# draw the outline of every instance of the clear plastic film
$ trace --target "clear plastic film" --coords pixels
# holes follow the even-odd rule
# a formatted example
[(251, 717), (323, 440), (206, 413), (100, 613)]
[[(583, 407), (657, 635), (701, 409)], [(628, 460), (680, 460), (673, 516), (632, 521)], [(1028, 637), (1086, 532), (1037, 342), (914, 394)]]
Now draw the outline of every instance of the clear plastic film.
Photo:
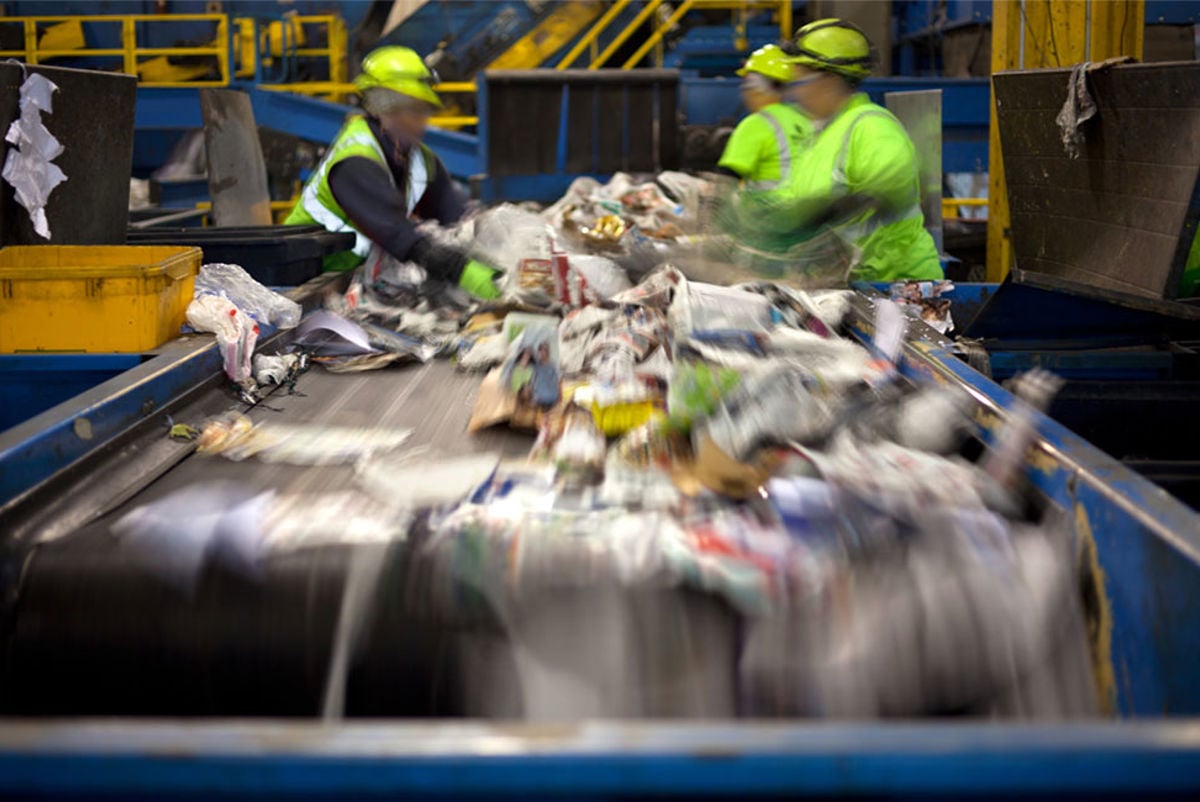
[(44, 124), (42, 114), (52, 114), (52, 95), (59, 87), (44, 76), (35, 73), (27, 76), (20, 89), (19, 116), (10, 126), (6, 134), (6, 141), (15, 147), (9, 150), (3, 169), (3, 178), (14, 188), (16, 200), (28, 211), (36, 233), (47, 240), (51, 235), (45, 208), (55, 187), (67, 180), (67, 175), (52, 161), (63, 153), (63, 146)]
[(263, 286), (238, 265), (226, 264), (209, 264), (202, 266), (195, 282), (195, 296), (210, 295), (225, 297), (246, 314), (261, 323), (282, 329), (290, 329), (299, 324), (302, 312), (301, 307), (294, 301)]

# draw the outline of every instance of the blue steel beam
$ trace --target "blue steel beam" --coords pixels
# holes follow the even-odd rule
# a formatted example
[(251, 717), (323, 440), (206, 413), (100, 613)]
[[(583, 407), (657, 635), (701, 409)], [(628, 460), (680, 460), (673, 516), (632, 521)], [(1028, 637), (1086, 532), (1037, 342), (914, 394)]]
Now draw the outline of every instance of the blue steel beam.
[[(324, 144), (331, 142), (341, 128), (347, 115), (355, 112), (354, 107), (289, 93), (252, 88), (248, 90), (257, 124), (310, 141)], [(198, 89), (164, 89), (146, 88), (138, 90), (135, 111), (135, 128), (139, 130), (176, 130), (202, 128)], [(429, 128), (426, 135), (426, 143), (437, 153), (453, 176), (464, 180), (479, 173), (479, 138), (470, 134)]]
[(418, 795), (422, 798), (585, 798), (807, 796), (869, 796), (893, 799), (954, 798), (1003, 798), (1011, 795), (1188, 798), (1200, 793), (1200, 721), (1175, 721), (1150, 724), (1004, 725), (995, 723), (841, 724), (592, 723), (547, 729), (545, 725), (454, 723), (421, 724), (217, 723), (162, 724), (81, 722), (48, 723), (6, 722), (0, 729), (0, 794), (12, 796), (138, 798), (239, 796), (264, 799)]
[[(92, 451), (99, 449), (153, 413), (162, 409), (193, 390), (199, 384), (222, 372), (222, 360), (213, 338), (207, 335), (170, 342), (156, 356), (76, 397), (0, 434), (0, 519), (10, 503)], [(264, 327), (264, 339), (270, 334), (269, 327)]]

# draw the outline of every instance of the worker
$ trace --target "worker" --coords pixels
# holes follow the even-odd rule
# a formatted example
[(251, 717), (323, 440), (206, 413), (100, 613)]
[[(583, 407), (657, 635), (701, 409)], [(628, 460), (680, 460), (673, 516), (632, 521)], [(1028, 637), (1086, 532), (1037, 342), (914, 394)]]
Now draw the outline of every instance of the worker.
[(454, 248), (439, 244), (418, 232), (413, 219), (435, 220), (444, 226), (460, 220), (464, 210), (445, 165), (422, 141), (431, 114), (442, 105), (432, 87), (438, 79), (413, 49), (389, 45), (368, 53), (355, 80), (365, 114), (350, 117), (305, 185), (287, 224), (318, 224), (331, 231), (355, 233), (354, 249), (326, 258), (325, 270), (350, 270), (369, 260), (377, 266), (383, 257), (420, 264), (430, 278), (456, 284), (484, 300), (499, 295), (495, 280), (498, 273)]
[(778, 208), (774, 194), (788, 185), (795, 156), (813, 132), (810, 121), (793, 106), (783, 102), (784, 87), (791, 79), (793, 66), (788, 55), (777, 45), (771, 44), (754, 51), (737, 73), (741, 78), (741, 98), (749, 113), (733, 131), (718, 162), (713, 191), (717, 226), (730, 236), (733, 262), (763, 274), (775, 275), (779, 264), (790, 261), (786, 254), (794, 241), (789, 218), (774, 219)]
[(871, 281), (942, 278), (943, 274), (936, 245), (924, 226), (918, 165), (914, 147), (902, 124), (887, 110), (872, 103), (857, 87), (873, 70), (875, 55), (868, 37), (856, 25), (837, 19), (822, 19), (800, 28), (789, 51), (795, 72), (787, 88), (787, 97), (812, 119), (816, 134), (798, 154), (786, 195), (792, 222), (799, 230), (833, 232), (853, 256), (854, 278)]
[(718, 170), (741, 180), (746, 189), (761, 191), (777, 190), (788, 179), (794, 155), (813, 130), (810, 121), (794, 107), (783, 102), (784, 87), (791, 81), (793, 68), (790, 58), (779, 45), (769, 44), (753, 52), (736, 75), (742, 78), (741, 98), (749, 113), (733, 131), (718, 163)]

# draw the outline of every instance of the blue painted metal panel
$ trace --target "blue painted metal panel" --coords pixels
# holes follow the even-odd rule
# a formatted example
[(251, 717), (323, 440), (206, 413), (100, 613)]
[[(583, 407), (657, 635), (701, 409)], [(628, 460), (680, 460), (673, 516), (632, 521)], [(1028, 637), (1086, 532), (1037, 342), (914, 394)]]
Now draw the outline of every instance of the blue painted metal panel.
[(1111, 380), (1137, 381), (1170, 378), (1175, 359), (1171, 353), (1164, 352), (1080, 351), (989, 351), (990, 366), (994, 380), (1002, 380), (1035, 368), (1051, 370), (1065, 379)]
[(342, 127), (348, 114), (355, 111), (351, 106), (285, 92), (280, 92), (251, 88), (249, 94), (257, 124), (315, 142), (322, 143), (331, 143)]
[(1200, 23), (1200, 3), (1195, 0), (1145, 0), (1145, 19), (1147, 24), (1172, 24), (1179, 25)]
[(732, 75), (743, 62), (750, 52), (766, 44), (777, 42), (781, 36), (778, 24), (767, 24), (768, 13), (755, 16), (758, 22), (747, 25), (744, 34), (748, 46), (744, 50), (736, 48), (736, 32), (731, 26), (695, 26), (687, 30), (683, 36), (673, 43), (663, 60), (663, 67), (692, 71), (697, 75), (706, 76)]
[(194, 89), (172, 88), (138, 88), (134, 112), (134, 125), (136, 130), (166, 130), (197, 129), (203, 126), (198, 90)]
[[(331, 142), (340, 129), (347, 115), (357, 111), (354, 107), (299, 95), (253, 88), (249, 90), (256, 121), (259, 125), (323, 144)], [(135, 111), (135, 128), (142, 131), (195, 129), (202, 127), (198, 89), (138, 89)], [(426, 141), (438, 154), (454, 177), (465, 179), (480, 172), (478, 138), (470, 134), (431, 128), (427, 131)]]
[(183, 129), (175, 131), (158, 129), (142, 129), (135, 132), (134, 138), (132, 170), (134, 176), (144, 178), (164, 164), (168, 159), (173, 149), (183, 136)]
[(449, 724), (420, 725), (212, 724), (173, 725), (129, 724), (10, 724), (0, 744), (0, 793), (141, 797), (238, 795), (263, 799), (400, 795), (446, 798), (590, 798), (800, 796), (812, 797), (865, 796), (897, 799), (950, 798), (999, 798), (1020, 794), (1155, 798), (1175, 794), (1181, 799), (1200, 792), (1200, 737), (1195, 724), (1002, 726), (994, 723), (902, 725), (592, 724), (547, 732), (544, 726)]
[(468, 133), (429, 128), (426, 132), (424, 141), (440, 158), (452, 176), (461, 180), (466, 180), (483, 172), (481, 165), (483, 148), (480, 144), (483, 140), (478, 136)]
[[(578, 174), (556, 173), (539, 175), (517, 176), (489, 177), (482, 182), (480, 190), (480, 199), (488, 203), (506, 200), (526, 200), (544, 203), (554, 202), (563, 196), (572, 182), (582, 176)], [(606, 181), (612, 176), (606, 175), (593, 175), (597, 180)]]
[(141, 363), (142, 357), (136, 354), (30, 354), (26, 355), (0, 355), (0, 431), (4, 431), (117, 375)]
[(159, 194), (158, 205), (171, 209), (194, 209), (198, 203), (210, 201), (210, 196), (207, 178), (199, 179), (186, 179), (166, 180), (158, 182)]
[[(169, 343), (157, 357), (98, 386), (81, 397), (87, 402), (82, 406), (74, 402), (64, 403), (0, 434), (0, 505), (7, 503), (93, 450), (99, 448), (155, 410), (165, 406), (203, 381), (221, 372), (222, 364), (219, 352), (210, 337), (194, 341)], [(86, 419), (85, 437), (77, 433), (76, 420)]]

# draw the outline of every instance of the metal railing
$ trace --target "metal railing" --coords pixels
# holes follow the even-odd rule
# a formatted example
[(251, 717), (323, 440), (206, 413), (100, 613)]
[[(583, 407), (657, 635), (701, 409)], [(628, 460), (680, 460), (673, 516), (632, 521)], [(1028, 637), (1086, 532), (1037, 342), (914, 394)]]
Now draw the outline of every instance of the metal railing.
[[(169, 15), (115, 15), (0, 17), (0, 26), (23, 26), (24, 48), (12, 50), (0, 50), (0, 58), (18, 58), (29, 64), (38, 64), (48, 59), (65, 57), (121, 59), (121, 72), (137, 76), (140, 57), (186, 57), (207, 56), (215, 59), (219, 78), (182, 81), (141, 81), (139, 85), (149, 87), (202, 87), (229, 86), (230, 80), (229, 17), (223, 14), (173, 14)], [(48, 27), (59, 25), (85, 23), (119, 27), (120, 48), (88, 47), (52, 48), (40, 46)], [(139, 45), (139, 31), (144, 25), (182, 22), (211, 23), (215, 28), (212, 44), (199, 46), (152, 47)]]
[(960, 217), (960, 207), (975, 208), (986, 208), (989, 204), (989, 198), (959, 198), (943, 197), (941, 201), (942, 207), (942, 214), (944, 219), (956, 219)]
[[(300, 82), (277, 84), (260, 84), (259, 88), (274, 91), (288, 92), (317, 97), (328, 96), (337, 97), (355, 93), (357, 90), (353, 83), (313, 82)], [(439, 115), (430, 118), (430, 124), (438, 127), (449, 128), (459, 128), (478, 124), (478, 117), (469, 115)], [(433, 90), (439, 94), (467, 94), (476, 92), (476, 84), (472, 82), (447, 82), (434, 85)]]
[[(167, 15), (107, 15), (0, 17), (0, 26), (21, 26), (24, 45), (21, 49), (0, 50), (0, 58), (16, 58), (32, 65), (63, 58), (120, 60), (119, 71), (139, 77), (140, 87), (164, 88), (229, 86), (235, 78), (262, 80), (265, 64), (284, 66), (274, 71), (286, 76), (298, 59), (317, 59), (323, 62), (328, 85), (343, 86), (348, 78), (346, 58), (348, 37), (344, 21), (337, 15), (287, 15), (281, 19), (230, 18), (228, 14), (171, 14)], [(142, 76), (148, 72), (146, 58), (211, 57), (215, 63), (218, 78), (201, 77), (158, 80)], [(150, 35), (149, 27), (182, 23), (209, 23), (209, 43), (202, 45), (155, 47), (142, 44)], [(99, 31), (99, 37), (118, 40), (120, 47), (88, 47), (83, 29), (84, 24), (111, 28)], [(324, 29), (324, 36), (311, 34), (312, 28)], [(325, 46), (307, 44), (324, 38)], [(66, 40), (71, 46), (55, 45)]]
[[(662, 40), (688, 12), (695, 10), (729, 10), (741, 18), (735, 28), (744, 32), (746, 16), (753, 11), (772, 9), (776, 11), (782, 38), (790, 38), (793, 32), (792, 3), (788, 0), (683, 0), (670, 14), (658, 20), (649, 36), (621, 66), (623, 70), (636, 67), (651, 50), (656, 51), (655, 66), (662, 66)], [(594, 23), (585, 34), (560, 61), (556, 68), (562, 70), (571, 68), (582, 54), (590, 48), (591, 55), (587, 69), (592, 70), (603, 68), (612, 57), (654, 14), (665, 8), (663, 0), (648, 0), (641, 9), (613, 38), (602, 51), (597, 52), (599, 41), (602, 35), (631, 4), (631, 0), (616, 0), (603, 16)]]
[[(348, 35), (344, 21), (339, 15), (307, 15), (287, 14), (281, 19), (235, 18), (237, 65), (236, 77), (251, 78), (258, 84), (268, 79), (266, 67), (276, 68), (272, 77), (287, 81), (299, 59), (319, 59), (325, 62), (326, 83), (334, 85), (344, 84), (347, 80), (347, 59)], [(311, 46), (310, 41), (325, 39), (325, 47)], [(311, 34), (313, 28), (317, 28), (317, 36)]]
[[(121, 59), (121, 71), (139, 77), (140, 87), (224, 87), (240, 77), (254, 82), (262, 88), (342, 101), (357, 90), (347, 79), (347, 30), (339, 15), (286, 15), (281, 19), (230, 18), (228, 14), (115, 15), (0, 17), (0, 25), (22, 25), (24, 48), (0, 51), (0, 58), (17, 58), (34, 65), (58, 57)], [(758, 10), (775, 9), (783, 37), (791, 34), (792, 4), (787, 0), (683, 0), (668, 16), (661, 13), (651, 33), (620, 68), (632, 69), (653, 49), (661, 66), (663, 38), (691, 10), (726, 9), (741, 15), (741, 31), (748, 13)], [(649, 18), (666, 9), (662, 0), (647, 0), (637, 14), (598, 53), (600, 36), (632, 5), (631, 0), (616, 0), (559, 62), (557, 69), (568, 69), (590, 47), (589, 70), (601, 69)], [(143, 47), (146, 26), (180, 22), (209, 23), (214, 27), (211, 44), (195, 46)], [(206, 57), (215, 59), (218, 78), (200, 77), (170, 80), (142, 78), (141, 73), (151, 74), (142, 57)], [(120, 48), (86, 47), (82, 27), (83, 23), (119, 26)], [(325, 61), (328, 80), (299, 82), (269, 78), (287, 78), (296, 59), (319, 59)], [(76, 26), (73, 47), (43, 47), (43, 39), (63, 39), (45, 34), (54, 26)], [(479, 124), (477, 115), (444, 114), (432, 117), (432, 125), (452, 129)], [(433, 87), (440, 94), (474, 93), (475, 82), (448, 82)], [(325, 27), (325, 47), (309, 46), (306, 28)], [(267, 75), (266, 64), (275, 75)]]

